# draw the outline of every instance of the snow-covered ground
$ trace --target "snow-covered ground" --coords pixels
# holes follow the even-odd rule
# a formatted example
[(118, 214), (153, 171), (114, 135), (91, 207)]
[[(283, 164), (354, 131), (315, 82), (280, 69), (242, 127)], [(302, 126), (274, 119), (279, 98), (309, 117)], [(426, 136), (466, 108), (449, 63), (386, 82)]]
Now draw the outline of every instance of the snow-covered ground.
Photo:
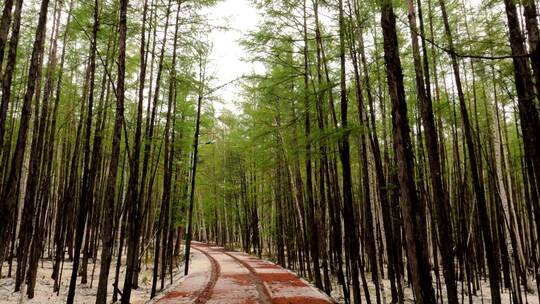
[[(61, 288), (58, 295), (52, 291), (54, 282), (51, 278), (52, 268), (52, 260), (40, 260), (36, 282), (35, 295), (34, 299), (27, 299), (25, 291), (14, 293), (14, 274), (17, 266), (14, 261), (11, 278), (6, 277), (8, 270), (8, 266), (6, 262), (2, 265), (2, 278), (0, 278), (0, 304), (15, 303), (28, 303), (32, 304), (43, 303), (53, 304), (66, 302), (67, 293), (72, 267), (72, 262), (66, 259), (62, 275)], [(94, 261), (90, 258), (88, 266), (88, 284), (80, 284), (80, 276), (76, 291), (76, 303), (86, 304), (95, 303), (95, 299), (98, 283), (100, 259), (98, 259), (94, 268)], [(149, 259), (147, 266), (143, 263), (139, 277), (139, 288), (132, 291), (131, 303), (138, 304), (149, 302), (151, 289), (153, 260)], [(174, 269), (172, 286), (168, 275), (165, 281), (165, 289), (156, 295), (156, 300), (183, 282), (183, 265), (180, 261)], [(488, 281), (481, 281), (481, 290), (477, 290), (472, 299), (474, 304), (486, 304), (491, 303), (489, 285)], [(109, 276), (108, 301), (112, 300), (112, 285), (114, 281), (114, 275), (116, 264), (116, 258), (113, 259)], [(536, 289), (534, 294), (522, 292), (523, 302), (530, 304), (540, 304)], [(333, 287), (332, 295), (339, 303), (343, 303), (342, 289), (334, 279), (332, 283)], [(193, 252), (190, 267), (190, 272), (205, 267), (205, 263), (197, 263), (197, 252)], [(389, 280), (383, 280), (384, 288), (384, 303), (390, 303), (391, 298)], [(371, 274), (366, 272), (366, 277), (371, 299), (375, 301), (375, 287), (371, 281)], [(458, 282), (458, 294), (460, 302), (469, 303), (469, 297), (466, 291), (467, 287), (464, 283), (463, 302), (460, 282)], [(414, 303), (410, 286), (404, 285), (406, 303)], [(501, 296), (503, 303), (511, 303), (509, 291), (504, 289)], [(125, 269), (123, 265), (120, 270), (119, 286), (123, 285)], [(442, 298), (446, 304), (446, 293), (443, 281), (442, 288)], [(125, 255), (121, 263), (125, 264)], [(441, 295), (437, 291), (437, 295), (440, 300)], [(158, 280), (158, 291), (161, 283)], [(365, 293), (362, 289), (362, 298)], [(532, 286), (536, 286), (535, 281)]]
[[(20, 292), (13, 293), (14, 288), (16, 263), (13, 264), (12, 274), (11, 278), (6, 277), (8, 270), (8, 266), (6, 262), (2, 265), (2, 278), (0, 278), (0, 304), (9, 303), (44, 303), (53, 304), (66, 302), (67, 294), (72, 268), (72, 262), (66, 259), (63, 270), (60, 291), (58, 295), (53, 291), (54, 281), (51, 277), (53, 264), (51, 260), (40, 260), (37, 276), (35, 291), (35, 297), (32, 299), (28, 299), (24, 290)], [(90, 259), (88, 265), (88, 284), (80, 284), (80, 276), (77, 285), (75, 302), (83, 304), (95, 303), (100, 267), (100, 259), (95, 260), (96, 264)], [(149, 260), (147, 265), (144, 264), (144, 257), (139, 276), (139, 288), (132, 291), (131, 299), (131, 303), (136, 304), (145, 303), (150, 300), (151, 287), (152, 283), (153, 260)], [(173, 285), (170, 287), (170, 278), (168, 275), (165, 280), (165, 289), (161, 292), (166, 292), (176, 285), (180, 280), (183, 275), (183, 263), (178, 263), (173, 272)], [(114, 281), (116, 265), (116, 258), (113, 259), (109, 276), (108, 293), (108, 303), (112, 298), (113, 289), (112, 285)], [(123, 286), (125, 271), (125, 266), (121, 266), (120, 272), (119, 285)], [(123, 256), (122, 264), (125, 265), (125, 256)], [(160, 281), (158, 281), (158, 291), (160, 286)]]
[[(481, 289), (472, 294), (472, 303), (477, 304), (487, 304), (491, 303), (491, 299), (489, 283), (487, 280), (480, 280)], [(539, 304), (539, 297), (536, 290), (536, 285), (534, 285), (535, 293), (527, 293), (524, 291), (521, 292), (523, 303), (534, 304)], [(336, 279), (331, 282), (333, 286), (332, 297), (340, 303), (344, 303), (342, 288), (338, 283)], [(467, 290), (467, 283), (462, 284), (464, 289), (462, 294), (461, 282), (458, 282), (458, 298), (461, 303), (469, 303), (469, 296)], [(375, 286), (371, 280), (371, 273), (365, 273), (372, 304), (376, 299), (376, 295)], [(390, 303), (391, 301), (390, 281), (386, 279), (382, 280), (384, 287), (384, 294), (381, 295), (386, 299), (382, 303)], [(405, 281), (404, 288), (405, 303), (414, 303), (414, 300), (411, 287)], [(439, 290), (435, 290), (437, 298), (440, 303), (442, 297), (443, 302), (447, 304), (446, 289), (443, 280), (442, 284), (442, 294)], [(507, 304), (513, 303), (510, 298), (509, 290), (503, 289), (501, 296), (502, 303)], [(361, 296), (364, 297), (364, 290), (361, 288)], [(435, 275), (433, 272), (432, 275), (434, 281)], [(441, 281), (443, 279), (441, 274)]]

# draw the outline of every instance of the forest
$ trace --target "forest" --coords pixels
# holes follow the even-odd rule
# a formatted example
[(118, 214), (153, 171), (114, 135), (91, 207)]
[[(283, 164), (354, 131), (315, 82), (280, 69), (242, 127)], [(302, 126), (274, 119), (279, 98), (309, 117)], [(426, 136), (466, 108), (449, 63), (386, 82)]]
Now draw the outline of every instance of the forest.
[[(339, 303), (540, 303), (540, 32), (537, 0), (2, 0), (0, 8), (0, 303), (144, 303), (171, 293), (172, 289), (190, 282), (189, 271), (197, 271), (194, 253), (204, 252), (190, 245), (205, 243), (267, 260), (287, 269)], [(256, 29), (242, 31), (243, 62), (258, 68), (230, 82), (218, 78), (212, 67), (212, 50), (221, 48), (208, 37), (215, 26), (207, 15), (220, 1), (234, 5), (235, 1), (247, 2), (259, 12)], [(228, 86), (238, 87), (234, 100), (224, 100), (219, 91)], [(282, 303), (262, 298), (257, 303)]]

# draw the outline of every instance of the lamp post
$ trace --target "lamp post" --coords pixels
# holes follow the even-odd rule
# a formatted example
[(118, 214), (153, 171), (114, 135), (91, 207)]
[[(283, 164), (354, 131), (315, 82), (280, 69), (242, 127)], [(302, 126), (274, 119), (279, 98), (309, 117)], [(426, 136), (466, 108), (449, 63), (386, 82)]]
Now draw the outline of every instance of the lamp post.
[[(184, 260), (185, 264), (184, 275), (187, 275), (189, 270), (189, 263), (192, 234), (192, 221), (193, 215), (194, 195), (196, 175), (197, 164), (198, 148), (199, 144), (198, 139), (200, 131), (200, 120), (202, 99), (205, 96), (203, 92), (205, 77), (205, 60), (202, 56), (208, 54), (200, 54), (201, 56), (199, 64), (200, 73), (199, 86), (199, 93), (197, 103), (196, 126), (193, 146), (194, 150), (193, 153), (192, 166), (191, 187), (189, 204), (188, 215), (188, 223), (187, 232), (185, 238), (185, 256)], [(205, 93), (207, 94), (211, 93), (228, 84), (228, 82)], [(204, 144), (213, 144), (215, 141), (209, 141)]]
[(200, 117), (202, 98), (202, 94), (200, 94), (198, 98), (197, 110), (195, 135), (194, 140), (194, 149), (192, 163), (192, 170), (191, 185), (189, 206), (188, 217), (188, 222), (187, 233), (185, 239), (185, 264), (184, 275), (187, 275), (189, 270), (190, 245), (192, 237), (192, 223), (193, 213), (194, 195), (197, 163), (198, 147), (198, 140), (200, 128)]

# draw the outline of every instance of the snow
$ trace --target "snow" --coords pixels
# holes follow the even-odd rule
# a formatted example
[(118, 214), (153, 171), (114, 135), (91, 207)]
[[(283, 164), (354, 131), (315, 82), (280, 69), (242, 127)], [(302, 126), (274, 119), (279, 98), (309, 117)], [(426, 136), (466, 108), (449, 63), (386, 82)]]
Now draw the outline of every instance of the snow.
[[(15, 303), (46, 303), (53, 304), (66, 302), (68, 285), (72, 267), (71, 261), (65, 259), (60, 291), (58, 295), (53, 292), (52, 263), (51, 259), (44, 259), (39, 262), (34, 299), (27, 299), (24, 287), (22, 292), (14, 293), (14, 275), (16, 268), (16, 264), (14, 260), (11, 278), (7, 277), (8, 265), (5, 261), (2, 266), (2, 278), (0, 278), (0, 304)], [(183, 290), (189, 289), (194, 292), (206, 284), (211, 267), (207, 258), (201, 253), (196, 250), (192, 250), (192, 256), (190, 264), (190, 276), (183, 277), (183, 264), (179, 263), (174, 269), (173, 276), (173, 284), (169, 285), (171, 279), (167, 276), (165, 289), (159, 293), (153, 300), (149, 299), (151, 287), (153, 260), (149, 260), (148, 265), (143, 263), (139, 277), (139, 288), (132, 291), (131, 303), (136, 304), (145, 303), (168, 302), (163, 297), (168, 293), (175, 290), (181, 284)], [(90, 258), (88, 266), (88, 284), (80, 284), (80, 277), (77, 285), (75, 302), (83, 304), (88, 303), (95, 303), (95, 299), (98, 282), (100, 263), (99, 258), (94, 271), (94, 261)], [(490, 296), (489, 283), (485, 280), (480, 281), (481, 288), (472, 297), (473, 303), (491, 303)], [(333, 286), (332, 297), (340, 303), (344, 302), (341, 288), (335, 279), (331, 282)], [(113, 258), (109, 277), (108, 302), (112, 299), (112, 285), (114, 281), (114, 273), (117, 259)], [(524, 303), (533, 304), (539, 304), (539, 296), (535, 294), (522, 292)], [(272, 268), (255, 266), (257, 273), (266, 274), (273, 274), (282, 272), (284, 270)], [(391, 299), (389, 280), (383, 279), (385, 303), (389, 303)], [(404, 283), (405, 303), (414, 303), (411, 288)], [(375, 301), (375, 287), (370, 280), (372, 274), (366, 273), (371, 298)], [(258, 263), (253, 257), (234, 251), (233, 255), (243, 260)], [(503, 303), (511, 303), (509, 291), (505, 289), (501, 295)], [(121, 266), (119, 283), (121, 287), (124, 279), (125, 266)], [(463, 302), (469, 302), (466, 283), (464, 285)], [(313, 294), (308, 288), (304, 290), (296, 289), (296, 295), (301, 296), (303, 291), (307, 294)], [(224, 270), (228, 270), (235, 274), (237, 270), (227, 268), (232, 265), (224, 264)], [(462, 295), (460, 282), (458, 282), (458, 296), (461, 302)], [(443, 282), (442, 298), (446, 304), (445, 286)], [(283, 289), (279, 288), (283, 295), (290, 295)], [(126, 263), (124, 255), (121, 263)]]
[[(192, 250), (190, 256), (190, 264), (188, 276), (182, 277), (172, 286), (148, 303), (157, 303), (155, 302), (164, 303), (192, 303), (193, 300), (192, 296), (198, 293), (202, 289), (204, 288), (210, 279), (211, 265), (210, 261), (201, 253), (196, 250)], [(179, 293), (180, 288), (182, 292)]]
[[(32, 299), (28, 299), (25, 292), (26, 286), (22, 286), (22, 291), (13, 293), (15, 281), (16, 261), (13, 262), (12, 277), (6, 277), (8, 270), (8, 265), (5, 261), (2, 266), (2, 278), (0, 278), (0, 304), (15, 303), (46, 303), (53, 304), (66, 302), (70, 276), (72, 271), (72, 263), (66, 258), (62, 275), (60, 291), (58, 295), (53, 291), (54, 281), (51, 277), (53, 265), (53, 261), (49, 259), (40, 260), (37, 275), (35, 291), (35, 297)], [(88, 269), (88, 284), (80, 284), (80, 276), (77, 284), (75, 300), (76, 303), (84, 304), (95, 303), (100, 269), (100, 260), (98, 257), (94, 270), (94, 261), (89, 258)], [(153, 260), (149, 260), (148, 264), (144, 265), (144, 257), (139, 276), (139, 288), (132, 291), (131, 300), (132, 304), (147, 303), (150, 299), (150, 295), (152, 282)], [(177, 285), (183, 275), (183, 264), (181, 263), (174, 268), (173, 275), (173, 286), (169, 286), (170, 280), (168, 275), (165, 280), (165, 289), (161, 292), (166, 292)], [(113, 290), (112, 285), (114, 280), (116, 265), (116, 259), (114, 256), (109, 275), (108, 294), (108, 303), (112, 298)], [(125, 271), (125, 254), (122, 258), (123, 265), (120, 269), (119, 285), (123, 286)], [(158, 281), (158, 291), (160, 286), (160, 281)]]
[[(477, 304), (486, 304), (491, 303), (490, 289), (489, 282), (485, 279), (480, 281), (481, 289), (477, 290), (472, 296), (472, 303)], [(467, 285), (464, 281), (463, 287), (464, 289), (462, 294), (461, 281), (457, 281), (458, 295), (459, 303), (469, 303), (469, 296), (467, 290)], [(340, 303), (344, 303), (342, 289), (335, 278), (332, 282), (333, 289), (332, 292), (332, 297)], [(522, 291), (522, 298), (524, 303), (533, 304), (539, 304), (539, 298), (537, 294), (533, 294)], [(405, 303), (414, 303), (414, 299), (411, 286), (407, 286), (407, 282), (403, 283), (404, 289)], [(375, 286), (371, 280), (371, 273), (367, 272), (365, 274), (371, 299), (376, 300), (375, 290)], [(384, 286), (384, 296), (386, 300), (383, 302), (390, 303), (391, 301), (390, 280), (384, 279), (382, 282)], [(510, 298), (509, 290), (503, 289), (501, 295), (502, 304), (508, 304), (513, 303)], [(447, 303), (446, 291), (444, 281), (441, 273), (442, 295), (443, 303)], [(441, 295), (439, 291), (437, 291), (435, 283), (435, 275), (432, 271), (432, 277), (437, 298), (440, 304)], [(364, 298), (364, 292), (361, 288), (362, 296)]]

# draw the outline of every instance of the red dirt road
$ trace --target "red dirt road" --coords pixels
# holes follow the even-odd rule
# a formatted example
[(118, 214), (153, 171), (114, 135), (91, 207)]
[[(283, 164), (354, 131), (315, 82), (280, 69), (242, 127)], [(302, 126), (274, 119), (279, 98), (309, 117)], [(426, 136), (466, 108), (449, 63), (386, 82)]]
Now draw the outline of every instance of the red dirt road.
[(182, 279), (180, 285), (159, 300), (159, 304), (174, 303), (250, 304), (254, 303), (271, 304), (321, 304), (336, 303), (335, 301), (289, 271), (273, 263), (261, 260), (243, 253), (227, 251), (221, 247), (214, 247), (202, 243), (192, 242), (193, 255), (191, 259), (190, 274)]

